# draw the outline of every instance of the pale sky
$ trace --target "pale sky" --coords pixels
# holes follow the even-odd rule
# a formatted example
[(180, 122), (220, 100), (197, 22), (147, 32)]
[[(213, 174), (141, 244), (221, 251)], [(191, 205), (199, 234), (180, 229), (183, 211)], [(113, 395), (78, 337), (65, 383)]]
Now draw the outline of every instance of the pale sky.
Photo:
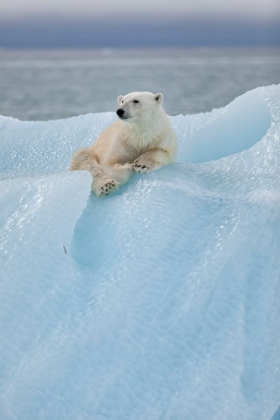
[(153, 17), (186, 17), (194, 15), (201, 15), (209, 17), (238, 17), (268, 19), (280, 16), (280, 9), (279, 0), (184, 0), (100, 0), (1, 0), (0, 12), (1, 18), (18, 18), (30, 16), (46, 15), (46, 14), (60, 17), (105, 17), (113, 14), (121, 18), (125, 18), (130, 15), (141, 14)]

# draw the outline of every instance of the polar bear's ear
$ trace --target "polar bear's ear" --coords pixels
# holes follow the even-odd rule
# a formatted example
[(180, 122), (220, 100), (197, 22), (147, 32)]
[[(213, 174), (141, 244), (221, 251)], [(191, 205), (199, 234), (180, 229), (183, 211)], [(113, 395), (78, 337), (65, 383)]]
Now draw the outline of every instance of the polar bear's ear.
[(117, 99), (118, 104), (120, 105), (123, 98), (123, 95), (119, 95)]
[(154, 99), (160, 104), (162, 103), (163, 99), (163, 95), (162, 93), (158, 93), (154, 95)]

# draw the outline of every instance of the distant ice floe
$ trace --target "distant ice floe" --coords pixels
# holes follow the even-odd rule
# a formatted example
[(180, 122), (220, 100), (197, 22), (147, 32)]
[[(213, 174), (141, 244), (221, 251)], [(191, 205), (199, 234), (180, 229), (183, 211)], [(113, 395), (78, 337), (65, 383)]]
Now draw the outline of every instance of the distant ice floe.
[(204, 114), (170, 117), (180, 143), (177, 163), (146, 175), (137, 175), (114, 195), (101, 199), (90, 194), (91, 175), (85, 172), (69, 172), (71, 155), (79, 147), (90, 145), (101, 131), (117, 118), (113, 113), (86, 115), (64, 120), (44, 122), (24, 122), (0, 116), (0, 419), (7, 420), (241, 420), (276, 420), (280, 397), (280, 85), (255, 89), (238, 98), (226, 107)]

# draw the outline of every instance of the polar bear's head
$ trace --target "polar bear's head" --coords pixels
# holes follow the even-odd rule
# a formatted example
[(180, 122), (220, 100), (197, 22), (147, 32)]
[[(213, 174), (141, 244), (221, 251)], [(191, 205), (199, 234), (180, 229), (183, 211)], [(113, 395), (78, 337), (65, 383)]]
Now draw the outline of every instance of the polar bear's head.
[(125, 121), (130, 122), (136, 122), (140, 120), (146, 120), (154, 117), (155, 113), (163, 111), (161, 106), (163, 99), (163, 94), (159, 93), (155, 95), (149, 92), (133, 92), (124, 96), (120, 95), (117, 99), (119, 107), (116, 112), (119, 118)]

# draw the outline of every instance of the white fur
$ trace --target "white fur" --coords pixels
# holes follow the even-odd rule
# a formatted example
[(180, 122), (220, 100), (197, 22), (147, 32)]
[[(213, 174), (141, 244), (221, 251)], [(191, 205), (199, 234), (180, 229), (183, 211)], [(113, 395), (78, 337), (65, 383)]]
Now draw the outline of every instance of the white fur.
[(71, 170), (89, 170), (93, 177), (92, 190), (99, 196), (107, 195), (123, 184), (127, 182), (134, 172), (148, 172), (175, 161), (177, 149), (177, 140), (168, 118), (162, 107), (163, 96), (161, 93), (154, 95), (149, 92), (132, 92), (125, 96), (119, 96), (117, 100), (119, 106), (118, 111), (121, 118), (105, 130), (101, 134), (91, 147), (80, 149), (74, 154), (71, 165)]

